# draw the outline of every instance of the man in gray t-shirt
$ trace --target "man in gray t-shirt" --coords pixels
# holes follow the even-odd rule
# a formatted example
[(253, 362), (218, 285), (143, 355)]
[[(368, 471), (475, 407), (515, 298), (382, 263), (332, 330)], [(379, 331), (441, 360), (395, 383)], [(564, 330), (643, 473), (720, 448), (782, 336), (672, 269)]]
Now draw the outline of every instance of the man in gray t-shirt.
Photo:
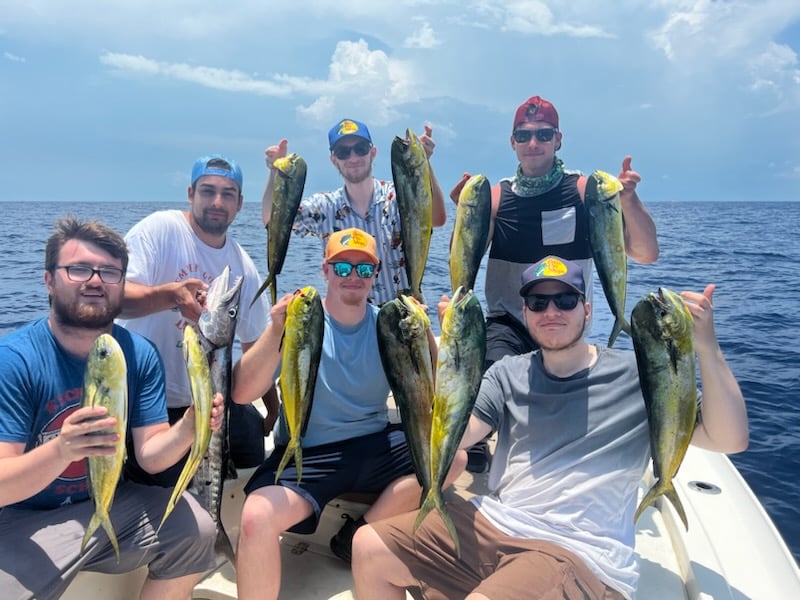
[[(426, 598), (464, 597), (475, 592), (493, 600), (535, 597), (631, 598), (635, 593), (638, 575), (634, 552), (634, 513), (638, 486), (650, 456), (647, 420), (634, 353), (589, 345), (582, 335), (591, 314), (580, 265), (550, 255), (530, 267), (521, 275), (524, 323), (542, 350), (501, 359), (486, 371), (461, 447), (467, 447), (496, 428), (499, 440), (490, 474), (490, 494), (447, 504), (462, 546), (459, 557), (440, 518), (429, 518), (414, 532), (416, 511), (360, 528), (353, 541), (353, 568), (357, 597), (405, 598), (405, 588), (421, 588)], [(681, 293), (693, 320), (694, 341), (704, 389), (700, 418), (692, 436), (692, 444), (720, 452), (739, 452), (747, 446), (748, 428), (743, 396), (721, 352), (714, 333), (712, 301), (713, 284), (700, 293)]]

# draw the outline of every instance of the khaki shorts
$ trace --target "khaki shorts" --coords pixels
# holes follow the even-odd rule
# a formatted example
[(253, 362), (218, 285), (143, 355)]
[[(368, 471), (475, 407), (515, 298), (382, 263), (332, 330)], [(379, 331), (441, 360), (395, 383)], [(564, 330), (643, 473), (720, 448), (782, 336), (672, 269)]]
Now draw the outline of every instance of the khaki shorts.
[(545, 599), (618, 600), (625, 598), (618, 592), (608, 587), (593, 574), (580, 559), (567, 550), (548, 542), (510, 537), (499, 531), (469, 502), (457, 496), (447, 502), (447, 510), (453, 521), (460, 541), (461, 558), (455, 557), (455, 546), (437, 512), (430, 513), (415, 534), (411, 534), (417, 511), (370, 524), (393, 554), (400, 558), (418, 582), (419, 590), (411, 590), (412, 595), (430, 600), (451, 600), (464, 597), (473, 592), (482, 594), (493, 600)]

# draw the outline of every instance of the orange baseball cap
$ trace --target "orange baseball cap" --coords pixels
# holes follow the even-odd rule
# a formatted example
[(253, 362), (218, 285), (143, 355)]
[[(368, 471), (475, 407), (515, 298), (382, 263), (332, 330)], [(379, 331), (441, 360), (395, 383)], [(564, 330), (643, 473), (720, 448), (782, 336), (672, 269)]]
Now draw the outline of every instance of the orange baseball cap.
[(330, 235), (327, 242), (325, 252), (325, 262), (333, 262), (337, 256), (345, 252), (352, 251), (357, 251), (367, 257), (370, 262), (377, 265), (381, 262), (377, 256), (377, 251), (376, 242), (373, 236), (357, 228), (350, 228), (338, 231)]

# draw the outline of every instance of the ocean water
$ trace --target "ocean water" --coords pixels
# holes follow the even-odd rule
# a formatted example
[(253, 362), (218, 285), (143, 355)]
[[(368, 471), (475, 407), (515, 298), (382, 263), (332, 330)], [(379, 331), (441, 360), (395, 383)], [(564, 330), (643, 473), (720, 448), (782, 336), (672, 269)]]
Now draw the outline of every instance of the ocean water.
[[(800, 491), (797, 481), (800, 463), (800, 313), (797, 295), (800, 288), (800, 239), (796, 232), (800, 217), (800, 202), (748, 203), (650, 203), (648, 207), (657, 225), (661, 256), (655, 265), (639, 265), (629, 261), (627, 314), (640, 297), (661, 286), (676, 290), (702, 290), (707, 283), (715, 283), (715, 321), (720, 345), (743, 391), (752, 430), (749, 450), (731, 457), (785, 539), (796, 559), (800, 558)], [(44, 246), (56, 218), (70, 214), (85, 218), (97, 218), (123, 233), (141, 218), (158, 209), (186, 207), (184, 203), (160, 204), (83, 203), (78, 205), (55, 202), (22, 204), (0, 201), (0, 338), (48, 311), (43, 276)], [(320, 268), (322, 253), (317, 238), (292, 238), (282, 274), (278, 276), (279, 295), (312, 284), (325, 293)], [(448, 223), (433, 234), (423, 290), (431, 307), (449, 288), (447, 250), (455, 213), (450, 205)], [(246, 203), (230, 231), (253, 257), (263, 277), (266, 273), (266, 238), (258, 203)], [(596, 280), (591, 342), (605, 343), (614, 321)], [(632, 349), (630, 339), (623, 333), (614, 346)], [(479, 298), (484, 301), (482, 272), (475, 287)]]

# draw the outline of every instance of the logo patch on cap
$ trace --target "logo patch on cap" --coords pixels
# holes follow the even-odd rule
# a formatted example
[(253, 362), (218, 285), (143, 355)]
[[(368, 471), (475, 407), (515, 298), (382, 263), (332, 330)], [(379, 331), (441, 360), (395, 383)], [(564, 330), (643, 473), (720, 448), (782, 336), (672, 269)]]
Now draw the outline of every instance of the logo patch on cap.
[(343, 236), (340, 241), (341, 245), (349, 248), (362, 250), (367, 248), (368, 244), (368, 240), (362, 232), (358, 231), (354, 231), (353, 233)]
[(560, 277), (567, 273), (568, 269), (566, 265), (561, 261), (555, 258), (549, 258), (542, 263), (537, 269), (535, 273), (536, 277)]
[(337, 133), (342, 136), (354, 134), (359, 131), (359, 127), (356, 123), (351, 120), (345, 120), (340, 123)]

